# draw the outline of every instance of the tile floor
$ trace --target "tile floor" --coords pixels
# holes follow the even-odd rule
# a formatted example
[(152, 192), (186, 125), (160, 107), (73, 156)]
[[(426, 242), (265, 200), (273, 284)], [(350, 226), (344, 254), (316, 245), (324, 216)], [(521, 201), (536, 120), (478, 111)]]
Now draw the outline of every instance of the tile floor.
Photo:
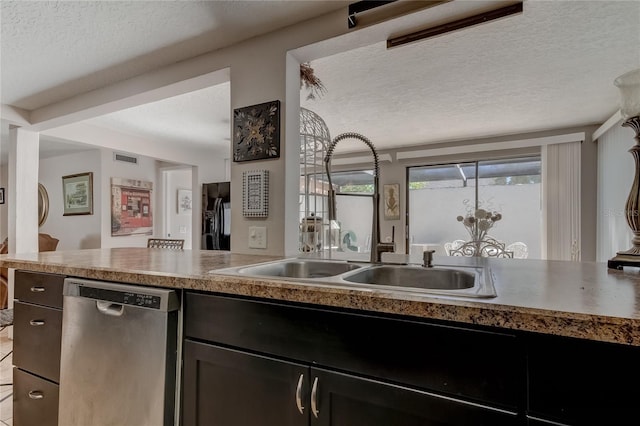
[[(12, 386), (0, 386), (0, 426), (13, 426), (12, 415)], [(10, 355), (0, 363), (0, 383), (10, 383), (12, 380), (12, 356)], [(13, 342), (8, 337), (10, 326), (3, 329), (0, 333), (0, 359), (1, 359), (12, 350)]]

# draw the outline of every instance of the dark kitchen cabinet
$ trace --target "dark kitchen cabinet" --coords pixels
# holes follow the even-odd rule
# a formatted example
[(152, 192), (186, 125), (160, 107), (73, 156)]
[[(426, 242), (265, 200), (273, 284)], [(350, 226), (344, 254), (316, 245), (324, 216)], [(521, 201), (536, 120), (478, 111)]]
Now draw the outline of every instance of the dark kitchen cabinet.
[(304, 408), (302, 398), (308, 387), (303, 378), (308, 377), (308, 367), (298, 364), (186, 340), (184, 348), (183, 426), (207, 425), (212, 426), (227, 426), (240, 425), (263, 426), (275, 425), (282, 426), (304, 426), (308, 424), (308, 410)]
[(537, 418), (568, 425), (638, 425), (637, 408), (638, 392), (633, 390), (640, 381), (640, 348), (616, 344), (542, 335), (528, 336), (529, 414)]
[(63, 287), (64, 276), (51, 274), (30, 272), (20, 270), (15, 272), (14, 334), (13, 373), (13, 421), (15, 426), (27, 426), (38, 425), (55, 426), (58, 422), (58, 404), (60, 364)]
[(509, 413), (428, 392), (421, 391), (393, 384), (323, 369), (311, 368), (311, 393), (310, 397), (311, 425), (325, 426), (436, 426), (457, 425), (480, 426), (507, 426), (518, 424), (516, 413)]
[(58, 414), (59, 388), (58, 384), (49, 381), (16, 368), (13, 372), (13, 424), (31, 426), (35, 425), (42, 426), (56, 426), (58, 423)]
[(512, 425), (517, 420), (515, 414), (467, 403), (462, 401), (379, 381), (216, 346), (187, 340), (184, 349), (184, 426), (208, 425), (215, 426), (251, 425), (256, 426), (303, 426), (307, 425), (328, 426), (430, 426), (461, 425), (486, 426)]
[(183, 426), (208, 425), (239, 426), (326, 425), (339, 426), (524, 425), (524, 382), (517, 379), (525, 376), (525, 361), (520, 347), (513, 335), (373, 316), (349, 311), (331, 311), (312, 307), (188, 292), (185, 301), (185, 330), (183, 392)]

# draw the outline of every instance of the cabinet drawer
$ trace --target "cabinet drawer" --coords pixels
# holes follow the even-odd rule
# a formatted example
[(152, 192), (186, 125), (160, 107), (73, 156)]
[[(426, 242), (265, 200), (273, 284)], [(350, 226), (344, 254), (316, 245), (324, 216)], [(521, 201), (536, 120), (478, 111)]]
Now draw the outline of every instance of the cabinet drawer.
[(22, 271), (19, 270), (15, 272), (15, 299), (25, 302), (62, 309), (63, 303), (63, 292), (64, 276), (51, 274)]
[(523, 408), (525, 397), (525, 378), (526, 369), (524, 349), (514, 335), (356, 313), (321, 309), (307, 306), (298, 306), (196, 293), (187, 293), (185, 301), (185, 336), (340, 370), (426, 390), (433, 390), (453, 396), (509, 409)]
[(638, 425), (637, 410), (638, 393), (632, 390), (640, 381), (640, 347), (629, 346), (553, 336), (533, 336), (529, 343), (529, 414), (533, 417), (538, 417), (562, 424), (579, 425)]
[(56, 382), (59, 382), (61, 341), (62, 310), (50, 308), (15, 301), (14, 310), (14, 347), (13, 364), (23, 369)]
[(13, 368), (13, 424), (16, 426), (54, 426), (58, 424), (58, 414), (59, 386), (56, 384), (30, 374), (23, 371), (17, 368)]

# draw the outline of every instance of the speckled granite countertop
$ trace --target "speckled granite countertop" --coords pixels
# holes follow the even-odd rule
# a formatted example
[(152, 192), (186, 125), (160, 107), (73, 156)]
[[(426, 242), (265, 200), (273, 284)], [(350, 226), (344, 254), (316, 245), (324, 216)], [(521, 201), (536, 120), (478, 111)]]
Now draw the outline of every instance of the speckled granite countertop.
[(494, 274), (497, 297), (490, 299), (470, 299), (415, 295), (390, 290), (378, 291), (354, 288), (337, 288), (284, 281), (226, 276), (209, 272), (217, 269), (281, 259), (282, 257), (233, 254), (225, 252), (189, 250), (180, 251), (140, 248), (115, 248), (6, 255), (0, 256), (0, 266), (95, 279), (216, 292), (397, 314), (530, 331), (640, 346), (640, 272), (608, 270), (605, 264), (511, 259), (479, 259), (436, 257), (435, 264), (461, 265), (476, 262), (486, 263)]

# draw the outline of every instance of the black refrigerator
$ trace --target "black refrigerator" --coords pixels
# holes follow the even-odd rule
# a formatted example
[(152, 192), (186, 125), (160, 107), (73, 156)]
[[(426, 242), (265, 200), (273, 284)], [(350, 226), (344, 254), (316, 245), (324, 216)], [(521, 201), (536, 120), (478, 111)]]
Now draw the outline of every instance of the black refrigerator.
[(203, 211), (202, 226), (202, 249), (211, 250), (230, 250), (230, 229), (231, 213), (230, 182), (219, 182), (217, 183), (207, 183), (203, 184), (202, 193), (202, 207)]

